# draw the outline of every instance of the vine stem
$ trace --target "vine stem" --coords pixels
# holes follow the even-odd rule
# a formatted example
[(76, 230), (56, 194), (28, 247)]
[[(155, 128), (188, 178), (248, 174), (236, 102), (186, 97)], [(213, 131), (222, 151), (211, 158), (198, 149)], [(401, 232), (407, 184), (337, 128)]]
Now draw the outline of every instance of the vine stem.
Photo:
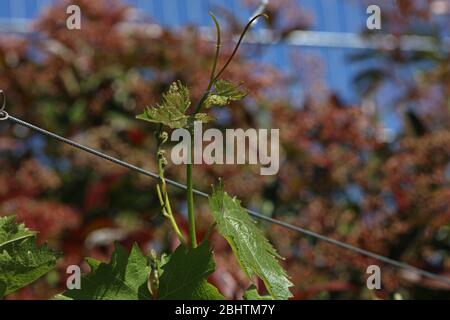
[(170, 202), (167, 190), (167, 187), (164, 175), (164, 168), (165, 164), (164, 155), (164, 150), (161, 148), (165, 141), (161, 136), (162, 132), (162, 125), (157, 132), (157, 138), (158, 142), (157, 149), (158, 169), (158, 173), (159, 179), (157, 186), (157, 193), (163, 215), (168, 219), (171, 226), (178, 238), (180, 242), (184, 245), (186, 245), (186, 241), (177, 224), (172, 211)]
[[(190, 150), (190, 160), (187, 166), (187, 193), (188, 215), (189, 231), (190, 245), (193, 249), (197, 246), (196, 231), (195, 219), (194, 206), (193, 183), (193, 179), (192, 175), (193, 169), (193, 157), (194, 147), (191, 141)], [(196, 106), (194, 114), (198, 113), (201, 109), (202, 105), (213, 85), (215, 76), (216, 69), (220, 51), (221, 41), (221, 33), (219, 24), (215, 16), (209, 11), (209, 14), (213, 20), (216, 28), (217, 37), (216, 40), (216, 45), (214, 59), (209, 82), (206, 90), (202, 97)], [(193, 136), (193, 132), (191, 128), (191, 137)]]
[(194, 249), (197, 245), (196, 232), (195, 218), (194, 207), (193, 184), (192, 172), (193, 166), (193, 147), (191, 142), (190, 153), (190, 163), (187, 164), (187, 197), (188, 215), (189, 233), (190, 247)]
[[(261, 17), (267, 17), (267, 15), (263, 13), (255, 16), (249, 21), (242, 32), (236, 45), (230, 56), (220, 70), (216, 73), (217, 64), (219, 56), (221, 44), (221, 33), (220, 26), (215, 16), (210, 12), (209, 14), (214, 22), (217, 34), (216, 39), (216, 45), (214, 59), (209, 82), (207, 88), (198, 103), (193, 114), (200, 112), (204, 102), (208, 96), (214, 84), (232, 61), (240, 46), (245, 35), (255, 20)], [(192, 141), (190, 147), (190, 160), (187, 165), (186, 169), (187, 183), (187, 203), (188, 215), (189, 231), (190, 247), (193, 248), (197, 247), (196, 231), (194, 207), (193, 184), (193, 158), (194, 147)], [(192, 138), (193, 135), (193, 130), (191, 127), (190, 132)]]

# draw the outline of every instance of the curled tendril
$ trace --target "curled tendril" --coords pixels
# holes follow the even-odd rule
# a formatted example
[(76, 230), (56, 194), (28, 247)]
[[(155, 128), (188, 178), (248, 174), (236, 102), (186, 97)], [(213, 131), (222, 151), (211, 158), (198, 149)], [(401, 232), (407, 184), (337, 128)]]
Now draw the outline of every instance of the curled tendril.
[(268, 19), (268, 15), (264, 13), (260, 13), (252, 18), (246, 25), (242, 32), (234, 49), (227, 61), (226, 61), (224, 65), (217, 73), (213, 80), (213, 82), (215, 82), (225, 70), (233, 59), (237, 52), (239, 48), (244, 37), (249, 29), (256, 20), (262, 17)]
[(3, 90), (1, 89), (0, 88), (0, 93), (3, 99), (2, 104), (2, 106), (0, 108), (0, 112), (4, 112), (5, 111), (6, 103), (6, 96)]
[(210, 80), (206, 91), (198, 103), (194, 113), (199, 113), (205, 100), (206, 99), (211, 88), (218, 79), (227, 68), (235, 56), (246, 34), (252, 25), (255, 21), (262, 17), (268, 20), (268, 14), (262, 13), (256, 15), (250, 19), (241, 33), (239, 38), (231, 54), (225, 63), (220, 70), (216, 73), (217, 64), (221, 45), (221, 33), (220, 26), (215, 16), (210, 12), (209, 14), (213, 20), (216, 30), (217, 35), (216, 38), (216, 47), (214, 61), (213, 66), (211, 72)]
[(160, 149), (159, 151), (158, 149), (157, 155), (159, 159), (161, 162), (162, 168), (166, 167), (168, 163), (167, 158), (166, 160), (165, 153), (166, 153), (165, 150)]
[(166, 143), (168, 139), (168, 133), (164, 131), (160, 133), (159, 136), (160, 144), (162, 145)]
[(212, 86), (214, 81), (217, 64), (221, 45), (221, 33), (220, 26), (216, 18), (212, 12), (208, 12), (211, 17), (214, 23), (216, 30), (216, 45), (214, 61), (211, 73), (210, 79), (207, 90), (208, 91), (210, 90)]
[(6, 103), (6, 96), (3, 90), (0, 89), (0, 93), (2, 96), (3, 100), (2, 104), (0, 108), (0, 120), (5, 120), (9, 118), (9, 116), (7, 112), (5, 111)]

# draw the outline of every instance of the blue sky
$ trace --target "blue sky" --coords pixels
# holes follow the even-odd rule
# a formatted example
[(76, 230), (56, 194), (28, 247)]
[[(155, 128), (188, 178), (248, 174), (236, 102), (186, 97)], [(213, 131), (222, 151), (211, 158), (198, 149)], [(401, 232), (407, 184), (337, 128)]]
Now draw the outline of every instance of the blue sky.
[[(341, 48), (300, 47), (283, 44), (264, 46), (256, 59), (273, 64), (281, 70), (291, 69), (290, 59), (293, 54), (306, 54), (320, 57), (323, 64), (323, 76), (329, 88), (336, 92), (345, 101), (349, 103), (358, 103), (359, 97), (352, 83), (352, 78), (358, 71), (367, 66), (363, 64), (356, 65), (348, 62), (348, 56), (357, 52), (357, 49)], [(136, 7), (162, 25), (169, 27), (177, 27), (189, 24), (204, 26), (212, 24), (207, 12), (224, 6), (242, 21), (246, 21), (252, 12), (242, 5), (243, 0), (122, 0)], [(300, 6), (313, 16), (312, 30), (330, 32), (357, 33), (361, 32), (365, 26), (367, 14), (361, 0), (297, 0)], [(25, 18), (29, 19), (36, 18), (41, 10), (56, 0), (0, 0), (0, 19), (6, 21), (17, 18)], [(395, 114), (389, 111), (382, 116), (388, 127), (399, 129), (399, 122)]]
[[(210, 25), (211, 21), (207, 12), (217, 7), (225, 7), (230, 10), (244, 22), (253, 13), (243, 6), (241, 0), (151, 0), (126, 0), (126, 2), (139, 8), (158, 22), (166, 26), (181, 26), (186, 24), (205, 25)], [(278, 45), (274, 47), (266, 46), (258, 58), (274, 64), (278, 67), (288, 69), (290, 57), (292, 53), (300, 50), (323, 57), (325, 78), (329, 86), (336, 91), (348, 101), (355, 102), (357, 98), (351, 85), (351, 77), (357, 69), (355, 65), (349, 67), (345, 61), (347, 54), (355, 50), (336, 48), (309, 48), (305, 49), (284, 45)], [(314, 16), (313, 30), (339, 32), (359, 32), (365, 24), (365, 11), (354, 0), (299, 0), (300, 5)], [(17, 18), (35, 18), (43, 8), (56, 0), (1, 0), (0, 5), (0, 18), (6, 19)]]

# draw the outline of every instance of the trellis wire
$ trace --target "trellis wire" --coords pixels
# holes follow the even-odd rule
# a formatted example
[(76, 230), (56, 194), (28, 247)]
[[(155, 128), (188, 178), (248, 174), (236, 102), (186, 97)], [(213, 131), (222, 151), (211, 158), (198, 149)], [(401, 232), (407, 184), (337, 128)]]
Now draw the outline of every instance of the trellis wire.
[[(253, 210), (245, 208), (248, 213), (255, 218), (273, 224), (286, 228), (311, 237), (333, 244), (340, 247), (357, 253), (383, 262), (392, 266), (412, 272), (425, 277), (450, 284), (450, 278), (420, 269), (410, 265), (343, 242), (323, 235), (313, 231), (297, 226), (266, 216)], [(0, 109), (0, 120), (9, 120), (19, 125), (23, 126), (66, 144), (109, 161), (126, 168), (155, 179), (160, 179), (157, 174), (113, 157), (69, 139), (63, 137), (10, 115), (5, 110), (3, 105)], [(181, 189), (186, 190), (187, 187), (183, 184), (173, 180), (165, 178), (166, 183)], [(208, 198), (209, 196), (207, 193), (194, 189), (194, 194)], [(3, 96), (3, 92), (0, 89), (0, 92)]]

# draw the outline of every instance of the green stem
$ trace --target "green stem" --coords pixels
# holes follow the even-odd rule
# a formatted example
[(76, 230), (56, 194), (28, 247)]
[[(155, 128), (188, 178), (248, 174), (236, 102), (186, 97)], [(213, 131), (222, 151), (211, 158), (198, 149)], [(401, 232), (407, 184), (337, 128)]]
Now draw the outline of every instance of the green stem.
[(195, 248), (197, 245), (196, 232), (195, 219), (194, 206), (193, 183), (192, 173), (193, 165), (193, 147), (191, 143), (190, 151), (191, 155), (190, 156), (190, 163), (187, 164), (187, 198), (188, 214), (189, 234), (190, 244), (191, 248)]
[(161, 125), (157, 133), (158, 144), (157, 151), (158, 167), (158, 171), (159, 181), (157, 185), (157, 193), (160, 203), (163, 215), (168, 219), (171, 226), (178, 238), (180, 242), (184, 245), (186, 245), (186, 241), (183, 236), (177, 224), (172, 211), (170, 202), (167, 190), (167, 187), (164, 175), (164, 162), (163, 151), (161, 147), (164, 142), (161, 139), (160, 135), (162, 131), (162, 127)]
[[(209, 13), (215, 24), (217, 34), (215, 55), (211, 72), (210, 78), (207, 89), (199, 101), (195, 109), (194, 114), (200, 112), (204, 102), (210, 92), (211, 88), (233, 59), (246, 33), (255, 20), (262, 16), (267, 17), (266, 13), (257, 15), (250, 20), (245, 27), (232, 53), (224, 65), (216, 75), (216, 69), (220, 51), (221, 41), (220, 33), (221, 33), (219, 24), (215, 16), (211, 13)], [(195, 219), (194, 206), (193, 183), (192, 170), (193, 172), (193, 154), (194, 150), (193, 143), (191, 143), (190, 150), (190, 160), (187, 166), (186, 174), (187, 176), (187, 202), (188, 216), (189, 230), (190, 246), (194, 249), (197, 245), (196, 232)], [(190, 128), (191, 137), (193, 136), (193, 132)]]
[[(197, 245), (196, 230), (195, 219), (194, 206), (193, 183), (193, 179), (192, 175), (193, 171), (193, 156), (194, 148), (191, 142), (190, 151), (190, 160), (187, 166), (187, 196), (188, 218), (189, 230), (190, 246), (194, 249)], [(201, 110), (203, 103), (207, 97), (209, 92), (213, 86), (217, 64), (219, 56), (221, 43), (220, 28), (219, 24), (215, 16), (210, 12), (210, 15), (214, 22), (216, 28), (217, 34), (216, 46), (214, 59), (209, 82), (207, 88), (205, 92), (198, 103), (195, 109), (194, 114), (198, 113)], [(191, 129), (191, 137), (194, 135)]]
[(157, 185), (157, 192), (160, 203), (162, 210), (163, 215), (167, 218), (179, 240), (183, 245), (186, 245), (186, 242), (179, 228), (173, 215), (167, 195), (165, 196), (166, 200), (163, 199), (162, 193), (160, 185)]

